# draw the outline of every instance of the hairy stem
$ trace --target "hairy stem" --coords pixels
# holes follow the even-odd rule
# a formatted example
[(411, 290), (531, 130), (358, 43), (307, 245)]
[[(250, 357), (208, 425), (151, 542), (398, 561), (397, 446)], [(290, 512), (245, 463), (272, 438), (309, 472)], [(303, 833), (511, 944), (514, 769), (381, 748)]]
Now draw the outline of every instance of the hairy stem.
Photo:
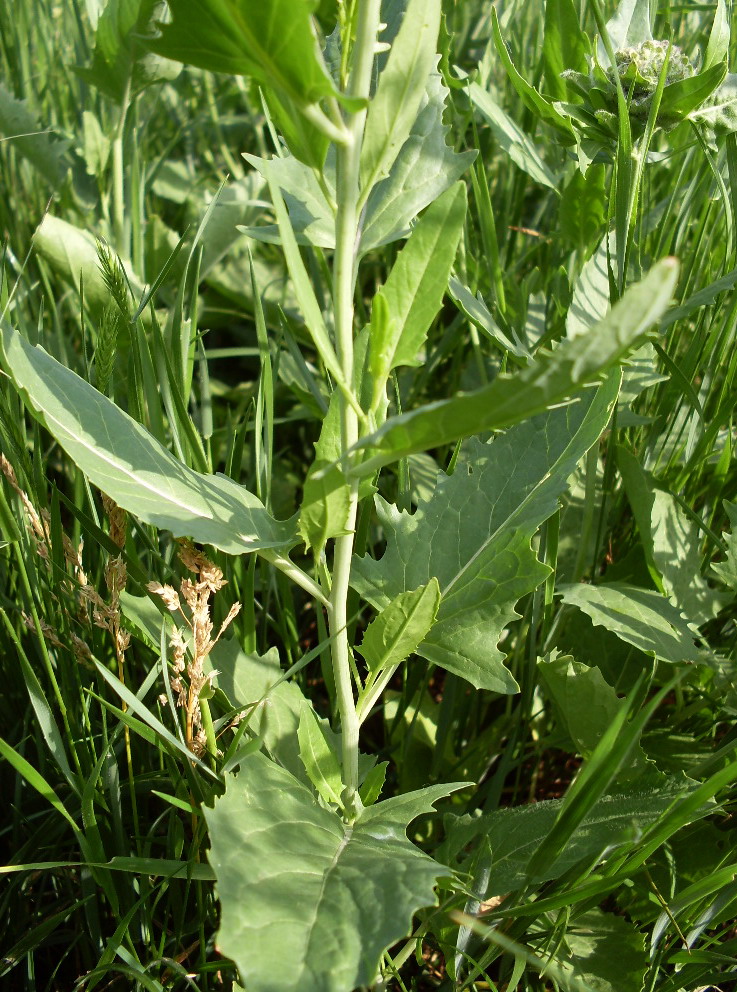
[[(350, 383), (353, 377), (353, 332), (357, 253), (360, 219), (358, 210), (360, 157), (367, 110), (363, 109), (347, 115), (346, 125), (352, 140), (337, 147), (337, 187), (336, 248), (333, 278), (333, 295), (337, 352), (344, 379)], [(358, 497), (358, 483), (352, 483), (346, 535), (335, 540), (332, 584), (328, 614), (332, 638), (332, 662), (341, 722), (344, 791), (343, 798), (345, 811), (350, 817), (358, 787), (358, 747), (359, 723), (353, 693), (347, 625), (347, 602)], [(369, 98), (376, 39), (380, 20), (380, 0), (358, 0), (357, 26), (348, 91), (351, 97)], [(341, 424), (341, 448), (344, 456), (358, 438), (358, 418), (354, 409), (341, 393), (340, 398)]]

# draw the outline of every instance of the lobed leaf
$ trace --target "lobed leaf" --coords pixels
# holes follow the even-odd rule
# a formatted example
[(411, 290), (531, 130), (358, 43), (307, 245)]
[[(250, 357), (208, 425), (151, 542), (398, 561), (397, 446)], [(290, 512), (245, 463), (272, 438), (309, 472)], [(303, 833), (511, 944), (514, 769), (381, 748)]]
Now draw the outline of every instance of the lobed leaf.
[(354, 560), (351, 583), (376, 609), (384, 609), (393, 598), (436, 577), (442, 593), (437, 619), (417, 651), (422, 656), (479, 687), (505, 693), (516, 692), (517, 684), (503, 664), (504, 656), (496, 646), (506, 625), (518, 615), (513, 608), (520, 597), (532, 591), (550, 573), (531, 549), (530, 542), (537, 527), (552, 514), (578, 461), (598, 438), (609, 419), (618, 391), (620, 375), (614, 375), (594, 394), (588, 394), (578, 403), (531, 419), (486, 445), (474, 439), (465, 446), (452, 476), (439, 475), (433, 495), (412, 514), (401, 512), (377, 496), (377, 507), (388, 545), (380, 562), (367, 557)]
[(593, 623), (605, 627), (623, 640), (651, 656), (670, 663), (700, 662), (704, 659), (694, 643), (694, 634), (678, 609), (671, 604), (667, 598), (656, 591), (623, 584), (610, 583), (595, 586), (586, 584), (566, 585), (558, 588), (564, 603), (577, 607), (589, 616)]
[(409, 931), (413, 912), (434, 902), (434, 882), (448, 871), (409, 842), (404, 831), (413, 818), (432, 809), (432, 804), (461, 785), (440, 785), (364, 808), (352, 825), (345, 824), (338, 815), (318, 805), (312, 793), (285, 770), (258, 753), (245, 759), (239, 777), (228, 777), (225, 794), (205, 813), (211, 838), (210, 862), (215, 871), (222, 914), (217, 947), (236, 962), (245, 985), (254, 992), (341, 992), (374, 982), (382, 951)]

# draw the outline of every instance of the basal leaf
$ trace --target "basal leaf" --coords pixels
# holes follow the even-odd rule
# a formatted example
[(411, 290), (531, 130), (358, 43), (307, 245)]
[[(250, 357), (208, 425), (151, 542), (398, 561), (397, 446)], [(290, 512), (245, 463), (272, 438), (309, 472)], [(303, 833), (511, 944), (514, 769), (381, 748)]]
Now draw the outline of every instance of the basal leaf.
[(267, 3), (257, 0), (167, 0), (173, 22), (159, 26), (162, 35), (149, 43), (152, 50), (165, 57), (213, 71), (250, 76), (262, 84), (280, 90), (299, 105), (312, 103), (335, 92), (335, 87), (321, 57), (311, 19), (311, 5), (305, 0), (271, 0)]
[(535, 361), (515, 375), (499, 374), (492, 383), (472, 392), (425, 405), (414, 411), (390, 418), (381, 428), (358, 443), (353, 450), (368, 449), (368, 457), (354, 465), (349, 473), (354, 476), (370, 475), (382, 466), (414, 453), (427, 450), (485, 431), (502, 429), (574, 396), (582, 386), (593, 381), (635, 347), (668, 306), (677, 279), (678, 265), (674, 259), (666, 259), (656, 265), (643, 281), (631, 287), (600, 323), (573, 340), (560, 343), (552, 353), (537, 351)]
[[(569, 736), (573, 744), (573, 749), (586, 758), (591, 754), (607, 728), (625, 703), (604, 678), (599, 668), (594, 666), (589, 667), (564, 654), (552, 661), (539, 663), (538, 670), (546, 693), (553, 703), (558, 724)], [(637, 744), (630, 755), (629, 765), (624, 774), (630, 776), (634, 770), (635, 774), (642, 774), (642, 767), (647, 758)]]
[(443, 113), (448, 92), (439, 73), (433, 71), (427, 79), (426, 88), (415, 122), (393, 165), (389, 176), (375, 186), (367, 201), (360, 245), (361, 254), (407, 236), (412, 222), (423, 209), (434, 201), (464, 173), (476, 156), (475, 150), (458, 154), (445, 142), (449, 127), (443, 124)]
[[(564, 800), (549, 800), (525, 806), (503, 809), (478, 817), (445, 817), (446, 839), (440, 852), (452, 866), (460, 866), (457, 859), (475, 838), (487, 837), (494, 853), (494, 857), (487, 897), (504, 894), (522, 886), (526, 880), (526, 868), (534, 854), (551, 831), (560, 813)], [(658, 784), (655, 788), (648, 786), (600, 798), (572, 835), (559, 857), (531, 880), (535, 884), (559, 877), (582, 860), (604, 855), (610, 847), (633, 841), (679, 798), (693, 789), (693, 784), (684, 779), (672, 778)]]
[(202, 475), (180, 462), (142, 427), (101, 393), (38, 347), (34, 348), (5, 322), (2, 326), (3, 364), (28, 406), (85, 474), (98, 487), (122, 507), (149, 523), (233, 554), (272, 549), (285, 549), (296, 543), (295, 523), (275, 521), (253, 494), (224, 475)]
[(446, 870), (409, 842), (405, 832), (409, 822), (459, 786), (439, 785), (415, 794), (381, 802), (364, 809), (352, 825), (345, 824), (338, 815), (321, 807), (310, 791), (286, 771), (258, 753), (247, 757), (237, 778), (228, 778), (225, 793), (206, 814), (211, 839), (210, 862), (215, 871), (222, 914), (217, 947), (236, 962), (245, 985), (254, 992), (341, 992), (374, 982), (381, 953), (392, 943), (409, 932), (413, 912), (435, 902), (434, 883)]
[(539, 562), (529, 543), (535, 531), (554, 511), (579, 458), (594, 444), (608, 421), (618, 392), (619, 376), (615, 375), (594, 394), (587, 394), (579, 403), (535, 417), (485, 445), (475, 439), (465, 445), (453, 475), (440, 474), (433, 495), (412, 514), (401, 512), (377, 497), (377, 507), (388, 545), (380, 562), (366, 557), (354, 560), (351, 582), (360, 594), (380, 610), (399, 594), (437, 577), (442, 595), (436, 621), (417, 650), (424, 657), (480, 687), (506, 693), (515, 692), (518, 686), (503, 664), (504, 656), (496, 646), (506, 625), (517, 616), (514, 604), (546, 578), (549, 570)]
[(592, 909), (576, 916), (575, 921), (566, 931), (565, 940), (570, 956), (569, 960), (558, 957), (558, 963), (566, 976), (581, 979), (587, 987), (595, 992), (641, 992), (650, 961), (645, 949), (645, 935), (630, 921), (598, 909)]
[(671, 604), (667, 598), (656, 591), (620, 584), (591, 585), (581, 583), (559, 587), (564, 603), (577, 607), (589, 616), (593, 623), (605, 627), (623, 640), (644, 652), (665, 662), (700, 662), (704, 659), (694, 644), (694, 635), (678, 609)]
[(701, 535), (697, 524), (686, 516), (672, 495), (656, 488), (634, 455), (623, 447), (617, 447), (617, 461), (630, 505), (633, 511), (648, 564), (656, 574), (656, 581), (662, 580), (662, 589), (687, 618), (699, 626), (714, 617), (720, 610), (720, 594), (710, 588), (701, 573)]
[(415, 121), (425, 90), (427, 79), (436, 61), (436, 47), (440, 22), (441, 0), (410, 0), (406, 8), (399, 31), (393, 41), (390, 52), (367, 113), (361, 156), (360, 183), (366, 197), (375, 184), (387, 176)]
[[(36, 251), (67, 281), (77, 290), (83, 282), (85, 303), (94, 311), (102, 311), (110, 299), (110, 292), (102, 276), (94, 237), (88, 232), (60, 218), (47, 213), (34, 233), (33, 244)], [(130, 285), (136, 295), (143, 294), (143, 284), (128, 265), (124, 263), (124, 268)], [(145, 310), (141, 316), (144, 321), (148, 320), (148, 314)]]
[(417, 649), (430, 630), (435, 620), (440, 602), (440, 588), (434, 576), (426, 585), (398, 594), (367, 627), (361, 644), (356, 647), (373, 673), (399, 664)]
[(386, 282), (377, 295), (386, 303), (389, 320), (379, 328), (372, 328), (369, 358), (375, 389), (383, 390), (389, 372), (398, 365), (415, 365), (417, 354), (425, 340), (429, 327), (440, 309), (462, 231), (466, 212), (466, 186), (459, 181), (431, 205), (416, 224), (406, 244), (398, 256)]

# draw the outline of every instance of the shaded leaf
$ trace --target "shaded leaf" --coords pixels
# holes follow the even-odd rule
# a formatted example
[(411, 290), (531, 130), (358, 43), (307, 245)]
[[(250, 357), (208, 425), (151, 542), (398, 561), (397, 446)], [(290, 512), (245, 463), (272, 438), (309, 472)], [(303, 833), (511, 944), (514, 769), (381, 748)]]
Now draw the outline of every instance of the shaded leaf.
[[(548, 800), (525, 806), (504, 809), (480, 816), (445, 817), (446, 840), (439, 853), (454, 867), (466, 846), (477, 838), (488, 837), (494, 856), (487, 897), (506, 893), (525, 885), (527, 866), (536, 851), (551, 831), (560, 813), (564, 800)], [(580, 861), (602, 855), (611, 847), (635, 840), (645, 828), (657, 821), (663, 812), (677, 799), (694, 788), (684, 779), (672, 778), (654, 788), (648, 786), (600, 798), (572, 835), (558, 858), (530, 880), (534, 885), (559, 877)]]
[(468, 89), (469, 96), (472, 102), (489, 124), (496, 140), (516, 165), (536, 182), (557, 191), (559, 185), (558, 180), (543, 160), (532, 141), (498, 104), (489, 92), (476, 83), (471, 83)]
[(10, 141), (18, 153), (30, 162), (51, 187), (56, 188), (62, 183), (70, 167), (70, 161), (67, 154), (70, 142), (59, 139), (40, 124), (25, 102), (18, 100), (0, 83), (0, 133), (3, 137), (3, 142)]
[(645, 935), (637, 929), (633, 923), (618, 916), (597, 909), (593, 909), (581, 915), (577, 915), (573, 924), (566, 931), (565, 942), (570, 953), (570, 961), (557, 958), (564, 975), (581, 979), (594, 992), (641, 992), (649, 965), (649, 959), (645, 949)]
[(668, 663), (697, 662), (704, 660), (694, 644), (694, 635), (678, 609), (657, 591), (614, 583), (596, 586), (584, 584), (566, 585), (559, 588), (564, 603), (577, 607), (589, 616), (593, 623), (605, 627), (622, 639), (649, 655)]
[(724, 507), (729, 519), (731, 531), (724, 534), (727, 544), (727, 556), (725, 560), (712, 565), (712, 569), (726, 585), (730, 586), (733, 590), (737, 590), (737, 504), (724, 501)]

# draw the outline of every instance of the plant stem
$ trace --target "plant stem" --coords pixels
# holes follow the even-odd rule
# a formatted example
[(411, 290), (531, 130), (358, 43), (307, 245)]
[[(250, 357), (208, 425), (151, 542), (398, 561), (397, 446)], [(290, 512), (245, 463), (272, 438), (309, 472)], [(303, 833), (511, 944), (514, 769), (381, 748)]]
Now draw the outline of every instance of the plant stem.
[[(360, 157), (367, 109), (362, 109), (347, 116), (347, 127), (352, 140), (337, 147), (337, 185), (336, 248), (333, 278), (333, 294), (337, 353), (344, 379), (349, 383), (353, 380), (353, 331), (357, 252), (360, 223), (358, 208), (359, 194)], [(345, 812), (349, 817), (355, 810), (354, 802), (358, 787), (358, 749), (359, 723), (353, 694), (347, 624), (347, 603), (358, 497), (358, 484), (352, 481), (346, 535), (335, 540), (332, 584), (328, 614), (332, 641), (332, 662), (341, 724), (344, 792), (343, 799)], [(380, 0), (358, 0), (356, 38), (351, 57), (352, 65), (348, 89), (350, 97), (369, 98), (376, 39), (380, 21)], [(341, 392), (340, 397), (341, 427), (341, 449), (343, 457), (358, 439), (358, 420), (356, 412)]]

